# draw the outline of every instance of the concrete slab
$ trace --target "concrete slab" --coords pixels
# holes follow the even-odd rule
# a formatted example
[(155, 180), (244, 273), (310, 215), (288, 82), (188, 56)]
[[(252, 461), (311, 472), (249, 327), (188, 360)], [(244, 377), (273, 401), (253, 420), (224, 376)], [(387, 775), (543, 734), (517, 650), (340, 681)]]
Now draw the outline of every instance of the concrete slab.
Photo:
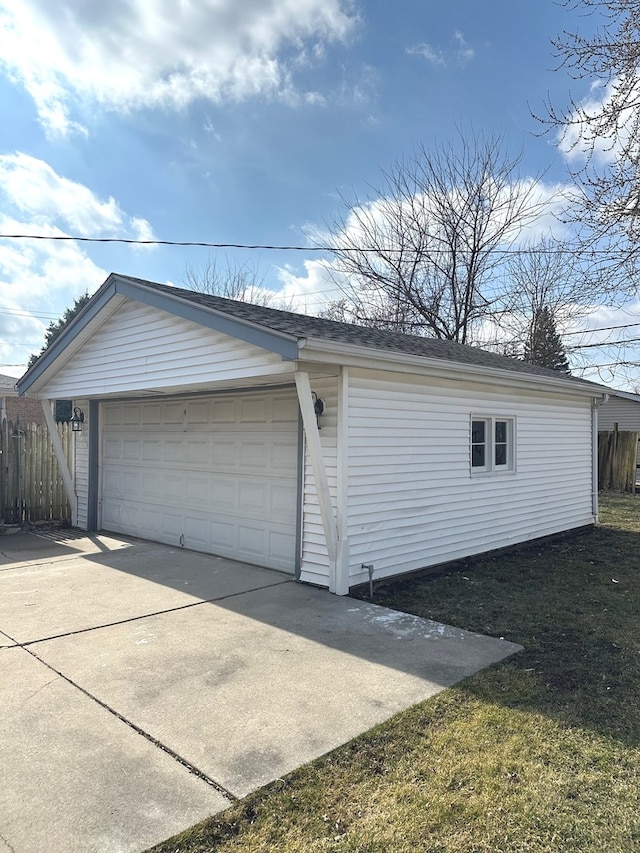
[[(476, 635), (294, 583), (283, 574), (131, 538), (63, 532), (43, 536), (16, 534), (0, 542), (0, 848), (26, 853), (44, 850), (85, 851), (138, 851), (225, 807), (230, 798), (244, 794), (343, 743), (391, 715), (519, 649), (514, 644)], [(213, 787), (186, 769), (178, 756), (210, 779)]]
[[(17, 642), (24, 643), (142, 616), (212, 598), (221, 598), (249, 590), (289, 581), (290, 576), (211, 556), (127, 538), (99, 535), (69, 540), (62, 554), (60, 545), (30, 534), (16, 534), (3, 543), (6, 555), (19, 558), (0, 569), (0, 628)], [(48, 560), (46, 547), (52, 547), (54, 556)]]
[(239, 797), (346, 742), (377, 723), (521, 648), (513, 644), (482, 636), (296, 584), (287, 584), (245, 593), (217, 603), (169, 613), (91, 633), (38, 643), (39, 655), (156, 738), (167, 744), (233, 794)]
[(115, 550), (128, 547), (136, 540), (101, 533), (91, 534), (69, 528), (70, 529), (44, 530), (40, 532), (24, 531), (8, 536), (0, 536), (0, 571), (7, 567), (12, 568), (26, 562), (43, 560), (49, 563), (57, 559), (84, 553), (89, 554)]
[(0, 849), (20, 853), (41, 853), (48, 850), (75, 853), (123, 853), (143, 850), (228, 805), (224, 797), (169, 756), (51, 671), (24, 650), (15, 648), (0, 651)]

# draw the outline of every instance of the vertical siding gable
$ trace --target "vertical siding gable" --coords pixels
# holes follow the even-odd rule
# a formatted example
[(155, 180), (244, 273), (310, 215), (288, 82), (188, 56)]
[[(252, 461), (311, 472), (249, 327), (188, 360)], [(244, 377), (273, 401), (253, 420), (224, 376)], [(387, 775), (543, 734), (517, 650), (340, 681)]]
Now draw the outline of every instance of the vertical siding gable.
[(252, 375), (288, 373), (292, 368), (277, 355), (157, 309), (134, 301), (126, 301), (47, 383), (39, 396), (58, 397), (104, 394), (140, 390), (151, 387), (182, 387), (214, 381), (240, 380)]

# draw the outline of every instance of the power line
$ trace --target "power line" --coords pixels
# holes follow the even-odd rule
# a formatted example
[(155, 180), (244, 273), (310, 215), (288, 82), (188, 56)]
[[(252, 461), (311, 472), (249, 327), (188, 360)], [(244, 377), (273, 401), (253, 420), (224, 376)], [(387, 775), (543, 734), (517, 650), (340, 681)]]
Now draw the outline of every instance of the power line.
[(588, 334), (592, 332), (598, 332), (629, 328), (637, 326), (640, 326), (640, 322), (638, 323), (630, 323), (605, 327), (598, 327), (594, 328), (561, 333), (561, 337), (565, 337), (575, 335)]
[[(156, 245), (182, 247), (199, 247), (221, 249), (262, 250), (308, 252), (353, 253), (380, 253), (380, 247), (364, 247), (320, 245), (314, 246), (231, 243), (204, 241), (187, 241), (152, 239), (141, 239), (118, 237), (85, 237), (66, 235), (18, 234), (0, 234), (0, 239), (19, 239), (49, 241), (152, 246)], [(557, 246), (549, 247), (539, 246), (534, 249), (539, 254), (576, 254), (576, 248)], [(531, 247), (522, 249), (492, 248), (493, 254), (516, 255), (531, 251)], [(618, 253), (613, 249), (591, 249), (584, 253), (591, 257), (608, 255), (615, 257)], [(389, 252), (395, 252), (419, 253), (419, 249), (402, 249), (384, 248)], [(440, 253), (445, 253), (448, 249), (441, 249)], [(438, 249), (431, 252), (438, 253)]]
[[(0, 239), (23, 239), (60, 241), (92, 243), (108, 243), (139, 245), (161, 245), (183, 247), (199, 247), (227, 249), (264, 250), (293, 251), (310, 251), (314, 252), (327, 251), (333, 251), (332, 247), (324, 246), (270, 245), (260, 244), (219, 243), (204, 241), (185, 241), (150, 239), (91, 237), (83, 237), (63, 235), (4, 234), (0, 234)], [(375, 249), (359, 249), (356, 251), (379, 251)], [(352, 251), (348, 249), (340, 249), (340, 251)]]
[(0, 310), (0, 314), (5, 314), (13, 316), (22, 316), (28, 318), (34, 317), (41, 319), (57, 319), (59, 315), (37, 312), (32, 312), (27, 309), (14, 309), (3, 307)]
[(640, 337), (637, 337), (624, 340), (612, 341), (579, 345), (572, 346), (568, 348), (568, 352), (571, 352), (588, 348), (601, 348), (615, 346), (620, 346), (633, 343), (640, 343)]

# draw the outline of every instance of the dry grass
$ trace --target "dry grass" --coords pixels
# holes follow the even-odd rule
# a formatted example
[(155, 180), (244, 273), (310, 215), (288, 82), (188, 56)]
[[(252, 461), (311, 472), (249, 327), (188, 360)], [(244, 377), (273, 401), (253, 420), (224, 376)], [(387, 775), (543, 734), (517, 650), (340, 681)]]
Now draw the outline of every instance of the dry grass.
[(628, 853), (640, 848), (640, 496), (607, 495), (602, 502), (602, 523), (598, 528), (508, 554), (464, 561), (440, 574), (382, 587), (377, 593), (378, 603), (524, 644), (525, 651), (404, 712), (342, 748), (245, 799), (242, 803), (154, 849), (158, 853), (341, 851), (388, 853), (420, 850), (430, 853), (569, 853)]

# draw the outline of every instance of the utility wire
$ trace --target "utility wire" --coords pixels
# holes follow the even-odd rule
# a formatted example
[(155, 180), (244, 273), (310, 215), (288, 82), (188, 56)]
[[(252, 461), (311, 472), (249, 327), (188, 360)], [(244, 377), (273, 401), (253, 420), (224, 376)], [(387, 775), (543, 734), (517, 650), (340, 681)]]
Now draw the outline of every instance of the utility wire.
[[(91, 243), (141, 245), (150, 246), (157, 245), (183, 247), (200, 247), (222, 249), (263, 250), (309, 252), (352, 253), (380, 253), (380, 247), (363, 247), (320, 245), (314, 246), (255, 244), (213, 242), (207, 241), (186, 241), (151, 239), (141, 239), (118, 237), (85, 237), (65, 235), (19, 234), (0, 234), (0, 239), (16, 239)], [(536, 247), (535, 251), (541, 254), (575, 254), (575, 248), (557, 246), (553, 247)], [(520, 249), (492, 249), (493, 254), (517, 255), (532, 249), (524, 247)], [(592, 258), (598, 255), (604, 256), (617, 254), (616, 250), (598, 249), (591, 249), (584, 253)], [(389, 252), (419, 253), (420, 249), (388, 249)], [(445, 253), (447, 249), (432, 250), (432, 253)]]

